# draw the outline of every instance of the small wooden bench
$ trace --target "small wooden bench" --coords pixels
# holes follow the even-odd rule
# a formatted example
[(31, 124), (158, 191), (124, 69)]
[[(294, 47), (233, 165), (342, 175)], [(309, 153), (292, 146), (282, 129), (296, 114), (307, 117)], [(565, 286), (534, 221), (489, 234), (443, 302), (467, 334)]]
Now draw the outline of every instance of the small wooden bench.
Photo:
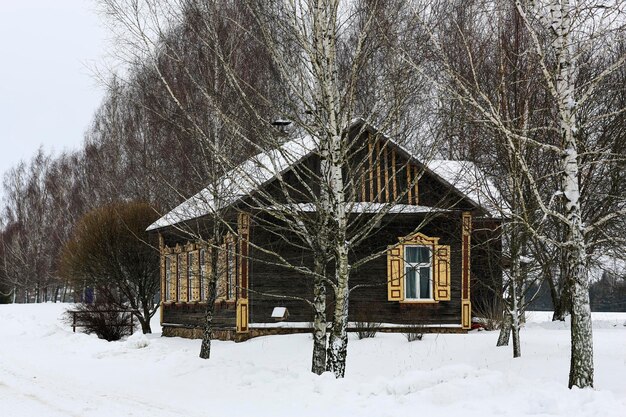
[(75, 333), (77, 327), (86, 327), (84, 320), (81, 316), (84, 315), (101, 313), (105, 314), (112, 313), (123, 313), (127, 314), (128, 319), (124, 321), (127, 323), (117, 324), (111, 324), (108, 326), (123, 327), (129, 327), (131, 335), (134, 333), (134, 329), (135, 325), (133, 314), (130, 310), (121, 310), (123, 309), (116, 310), (110, 309), (112, 310), (86, 311), (68, 310), (67, 312), (72, 315), (72, 328)]

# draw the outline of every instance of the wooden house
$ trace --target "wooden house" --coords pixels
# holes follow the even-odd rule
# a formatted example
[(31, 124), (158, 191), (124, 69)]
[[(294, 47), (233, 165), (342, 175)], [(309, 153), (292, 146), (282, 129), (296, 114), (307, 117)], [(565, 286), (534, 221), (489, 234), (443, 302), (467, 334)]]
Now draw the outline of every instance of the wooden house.
[[(484, 189), (488, 182), (480, 180), (472, 164), (439, 161), (421, 162), (405, 148), (358, 119), (347, 131), (353, 142), (363, 144), (355, 157), (361, 161), (353, 171), (349, 207), (350, 215), (366, 218), (383, 212), (376, 226), (349, 254), (356, 259), (379, 254), (350, 273), (351, 292), (349, 318), (352, 328), (363, 322), (378, 322), (383, 331), (402, 331), (416, 324), (431, 332), (464, 332), (472, 326), (472, 305), (488, 302), (492, 295), (488, 289), (501, 282), (499, 228), (501, 220)], [(220, 243), (218, 284), (213, 324), (216, 338), (241, 340), (258, 335), (310, 331), (313, 314), (311, 307), (297, 298), (312, 298), (312, 279), (297, 269), (312, 264), (312, 254), (284, 233), (280, 238), (268, 225), (278, 221), (267, 207), (258, 208), (259, 191), (270, 193), (278, 181), (292, 181), (300, 166), (319, 173), (320, 161), (315, 141), (301, 137), (287, 142), (279, 149), (259, 154), (225, 175), (220, 185), (226, 194), (217, 208), (208, 190), (203, 190), (155, 222), (149, 229), (159, 234), (161, 243), (162, 299), (161, 318), (164, 336), (201, 337), (206, 304), (209, 251), (206, 246), (190, 238), (190, 232), (208, 242), (214, 213), (219, 210), (229, 227)], [(290, 198), (290, 209), (315, 212), (314, 205), (302, 198)], [(273, 262), (277, 254), (292, 267)], [(333, 306), (332, 294), (328, 294), (327, 306)], [(244, 179), (254, 171), (254, 182)]]

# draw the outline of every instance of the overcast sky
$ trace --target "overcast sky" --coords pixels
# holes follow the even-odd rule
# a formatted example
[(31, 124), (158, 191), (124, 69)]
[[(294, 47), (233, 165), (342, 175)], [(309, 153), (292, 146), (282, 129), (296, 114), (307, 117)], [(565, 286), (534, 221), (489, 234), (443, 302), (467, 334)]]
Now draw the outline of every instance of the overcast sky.
[(108, 34), (95, 10), (95, 0), (1, 0), (0, 8), (0, 175), (23, 159), (29, 159), (40, 146), (57, 153), (64, 150), (78, 149), (83, 139), (83, 134), (103, 96), (103, 88), (96, 83), (89, 67), (101, 61), (105, 55)]

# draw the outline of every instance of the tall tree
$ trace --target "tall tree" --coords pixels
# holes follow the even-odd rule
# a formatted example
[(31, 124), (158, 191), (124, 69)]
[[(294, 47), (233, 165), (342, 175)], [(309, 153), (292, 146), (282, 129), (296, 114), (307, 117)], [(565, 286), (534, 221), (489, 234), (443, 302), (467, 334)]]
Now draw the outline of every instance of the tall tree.
[[(531, 54), (545, 92), (546, 111), (553, 116), (538, 119), (539, 123), (531, 123), (526, 131), (516, 129), (506, 113), (500, 112), (501, 104), (491, 98), (489, 87), (481, 77), (480, 62), (466, 39), (463, 48), (468, 68), (461, 72), (448, 57), (445, 46), (441, 43), (429, 18), (441, 17), (436, 8), (431, 9), (431, 15), (415, 16), (431, 34), (430, 43), (446, 78), (451, 84), (439, 84), (443, 90), (463, 103), (480, 117), (482, 123), (490, 127), (516, 160), (517, 171), (527, 184), (529, 197), (541, 214), (540, 222), (527, 222), (531, 213), (526, 208), (516, 217), (533, 237), (557, 246), (562, 250), (567, 260), (566, 272), (572, 313), (570, 386), (593, 386), (593, 354), (589, 303), (588, 252), (593, 230), (622, 216), (623, 211), (623, 194), (615, 199), (622, 203), (610, 204), (609, 212), (597, 217), (587, 224), (582, 223), (586, 204), (594, 204), (594, 198), (581, 200), (580, 186), (590, 178), (580, 175), (588, 165), (579, 148), (593, 144), (591, 137), (582, 134), (590, 125), (581, 123), (579, 116), (584, 105), (600, 94), (599, 88), (603, 81), (623, 68), (626, 57), (623, 53), (612, 53), (588, 82), (579, 84), (580, 77), (589, 67), (590, 62), (581, 63), (579, 59), (582, 54), (608, 42), (621, 27), (624, 6), (616, 3), (554, 1), (533, 2), (515, 1), (515, 7), (529, 40), (525, 53)], [(528, 159), (520, 150), (517, 143), (529, 148), (533, 148), (548, 161), (558, 158), (557, 169), (549, 175), (558, 185), (551, 188), (540, 182), (546, 177), (538, 174)], [(543, 227), (549, 222), (555, 222), (566, 230), (565, 241), (560, 240)], [(498, 10), (498, 3), (485, 1), (475, 19), (481, 19)], [(624, 109), (614, 106), (608, 113), (605, 108), (596, 107), (598, 118), (615, 119)], [(611, 154), (617, 160), (623, 160), (623, 154)], [(619, 236), (608, 236), (608, 240), (619, 241)], [(602, 28), (590, 33), (590, 28)], [(440, 11), (446, 8), (442, 2)]]

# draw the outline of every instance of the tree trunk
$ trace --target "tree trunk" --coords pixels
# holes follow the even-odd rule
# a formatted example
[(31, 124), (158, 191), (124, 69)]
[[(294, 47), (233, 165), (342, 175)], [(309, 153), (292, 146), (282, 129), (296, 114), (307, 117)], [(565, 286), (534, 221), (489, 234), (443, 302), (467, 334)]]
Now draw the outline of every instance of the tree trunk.
[(500, 329), (500, 331), (496, 346), (500, 347), (501, 346), (508, 346), (511, 332), (512, 322), (510, 313), (506, 312), (503, 317)]
[(325, 270), (324, 259), (316, 258), (315, 268), (316, 276), (314, 282), (314, 298), (313, 302), (314, 306), (313, 337), (312, 372), (319, 375), (325, 371), (326, 361), (327, 324), (326, 315), (326, 290), (325, 283), (323, 279)]
[(571, 322), (571, 357), (569, 381), (569, 387), (576, 386), (581, 388), (586, 387), (593, 387), (594, 368), (593, 353), (593, 342), (591, 316), (589, 300), (589, 285), (586, 268), (581, 264), (572, 277), (574, 282), (571, 288), (572, 301)]
[(586, 248), (583, 231), (582, 216), (580, 205), (579, 174), (579, 164), (575, 134), (579, 131), (575, 112), (577, 104), (574, 94), (575, 82), (574, 72), (575, 64), (572, 35), (571, 6), (569, 0), (563, 0), (552, 5), (555, 9), (555, 27), (558, 63), (558, 70), (556, 76), (561, 136), (563, 145), (562, 168), (562, 188), (565, 201), (565, 214), (569, 234), (566, 248), (569, 291), (570, 289), (572, 319), (571, 324), (571, 359), (569, 381), (569, 387), (576, 386), (581, 388), (593, 386), (594, 367), (593, 362), (593, 346), (588, 277), (586, 265)]
[[(564, 321), (570, 310), (570, 297), (567, 282), (563, 280), (567, 275), (566, 263), (561, 259), (559, 263), (559, 276), (558, 278), (551, 274), (546, 277), (549, 285), (551, 298), (554, 311), (552, 321)], [(564, 284), (559, 285), (560, 281)]]
[(149, 305), (146, 301), (143, 306), (143, 321), (141, 322), (143, 334), (150, 334), (152, 333), (150, 323), (151, 318), (150, 316)]
[[(215, 245), (216, 239), (210, 249), (211, 253), (210, 261), (211, 263), (211, 270), (207, 294), (207, 306), (205, 312), (203, 334), (199, 357), (203, 359), (210, 359), (212, 334), (212, 321), (214, 316), (215, 304), (217, 293), (217, 280), (219, 275), (218, 266), (218, 251)], [(214, 235), (218, 235), (219, 231), (215, 231)]]
[(216, 290), (216, 286), (215, 282), (209, 283), (207, 304), (205, 312), (204, 324), (203, 333), (200, 352), (199, 357), (203, 359), (210, 359), (211, 350), (212, 330), (212, 321), (214, 316), (215, 302), (216, 296), (215, 294)]
[(149, 318), (147, 321), (146, 318), (141, 314), (134, 314), (134, 315), (138, 320), (141, 326), (141, 327), (143, 334), (152, 334), (151, 329), (149, 321)]
[(333, 372), (336, 378), (343, 378), (345, 374), (348, 340), (347, 330), (348, 322), (348, 309), (349, 299), (348, 276), (348, 258), (347, 250), (344, 246), (338, 255), (337, 276), (337, 288), (335, 294), (335, 306), (333, 318), (333, 323), (328, 344), (327, 371)]
[(552, 321), (565, 321), (565, 319), (570, 313), (569, 301), (570, 299), (569, 290), (564, 289), (562, 294), (553, 298), (553, 302), (554, 310), (553, 314)]
[(513, 357), (516, 358), (521, 356), (520, 333), (520, 317), (519, 312), (516, 307), (512, 313), (512, 325), (511, 327), (513, 339)]

